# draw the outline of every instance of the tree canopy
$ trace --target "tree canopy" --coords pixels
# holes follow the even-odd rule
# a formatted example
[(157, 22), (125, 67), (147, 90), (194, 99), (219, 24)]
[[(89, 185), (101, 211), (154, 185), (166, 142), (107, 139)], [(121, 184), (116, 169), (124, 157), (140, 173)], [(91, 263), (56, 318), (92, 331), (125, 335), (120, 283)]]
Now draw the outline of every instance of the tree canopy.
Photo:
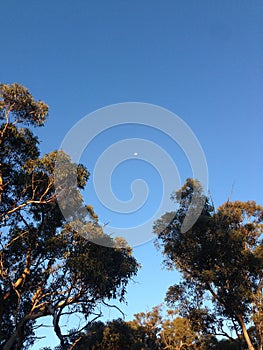
[[(135, 314), (133, 321), (125, 321), (121, 319), (114, 320), (104, 323), (100, 321), (92, 323), (86, 330), (85, 334), (82, 338), (76, 345), (76, 350), (102, 350), (106, 349), (117, 350), (144, 350), (148, 349), (155, 350), (218, 350), (223, 349), (221, 345), (229, 346), (229, 349), (238, 349), (235, 347), (230, 347), (231, 343), (227, 340), (218, 341), (214, 336), (208, 335), (202, 335), (193, 329), (190, 321), (186, 318), (179, 317), (175, 310), (168, 310), (164, 313), (161, 304), (152, 308), (152, 310)], [(54, 350), (60, 350), (59, 347)], [(51, 350), (49, 349), (41, 349), (44, 350)]]
[[(172, 220), (167, 221), (167, 214), (157, 221), (154, 228), (158, 236), (157, 240), (164, 257), (164, 264), (171, 269), (176, 268), (182, 273), (182, 281), (169, 288), (166, 299), (169, 304), (178, 307), (181, 314), (190, 319), (194, 326), (214, 334), (227, 336), (232, 339), (245, 339), (248, 349), (262, 349), (263, 337), (262, 290), (263, 246), (262, 242), (263, 224), (263, 208), (252, 201), (243, 202), (237, 201), (232, 202), (228, 201), (215, 210), (212, 201), (206, 197), (201, 215), (195, 224), (186, 232), (182, 232), (181, 227), (192, 196), (196, 194), (197, 180), (188, 179), (183, 187), (172, 196), (178, 201), (179, 207)], [(255, 337), (248, 333), (248, 328), (252, 323), (255, 328)], [(197, 193), (201, 201), (204, 196), (200, 183)], [(227, 332), (227, 326), (231, 333)]]
[[(80, 329), (75, 329), (75, 336), (88, 324), (90, 318), (96, 311), (96, 307), (105, 300), (114, 299), (124, 300), (127, 284), (130, 278), (137, 273), (138, 265), (132, 254), (131, 249), (125, 244), (118, 248), (109, 248), (91, 243), (88, 239), (91, 234), (108, 241), (108, 246), (114, 246), (113, 239), (103, 233), (93, 209), (84, 203), (80, 190), (85, 188), (89, 173), (82, 164), (73, 164), (66, 154), (55, 151), (40, 157), (39, 141), (30, 128), (44, 125), (48, 112), (48, 107), (43, 101), (36, 101), (26, 87), (17, 84), (0, 84), (0, 202), (0, 349), (6, 350), (28, 349), (36, 340), (35, 329), (37, 319), (52, 316), (54, 330), (59, 339), (61, 349), (68, 349), (70, 334), (61, 329), (61, 321), (65, 315), (79, 315), (82, 319)], [(71, 200), (78, 203), (78, 208), (86, 208), (85, 215), (81, 217), (83, 235), (79, 235), (71, 224), (64, 219), (57, 202), (57, 194), (54, 184), (54, 168), (58, 154), (67, 165), (67, 169), (77, 172), (77, 182), (72, 182), (69, 176), (61, 173), (59, 195), (65, 195), (71, 190)]]
[[(34, 135), (33, 128), (44, 126), (48, 113), (48, 106), (42, 101), (36, 101), (26, 87), (16, 84), (0, 84), (0, 318), (0, 350), (21, 350), (30, 348), (37, 340), (36, 329), (42, 326), (42, 320), (49, 318), (59, 343), (55, 350), (109, 349), (116, 350), (160, 349), (181, 350), (208, 350), (233, 349), (263, 350), (263, 207), (252, 201), (228, 201), (215, 210), (212, 199), (205, 195), (199, 182), (188, 178), (181, 189), (171, 195), (177, 206), (174, 211), (163, 215), (154, 225), (157, 246), (162, 252), (165, 266), (169, 269), (177, 269), (181, 274), (181, 281), (171, 286), (167, 292), (166, 299), (169, 308), (164, 318), (161, 306), (154, 307), (151, 311), (136, 313), (132, 322), (119, 319), (104, 322), (98, 320), (102, 315), (99, 305), (108, 305), (109, 300), (125, 301), (127, 283), (137, 273), (139, 265), (132, 255), (132, 250), (121, 237), (114, 239), (104, 233), (92, 206), (84, 202), (81, 191), (85, 189), (90, 174), (84, 165), (73, 163), (69, 156), (60, 150), (41, 155), (38, 138)], [(62, 328), (63, 320), (70, 324), (70, 317), (80, 318), (79, 325), (73, 329)], [(192, 226), (191, 218), (201, 211), (201, 215)], [(58, 162), (64, 166), (57, 169)], [(67, 218), (62, 215), (61, 208)]]

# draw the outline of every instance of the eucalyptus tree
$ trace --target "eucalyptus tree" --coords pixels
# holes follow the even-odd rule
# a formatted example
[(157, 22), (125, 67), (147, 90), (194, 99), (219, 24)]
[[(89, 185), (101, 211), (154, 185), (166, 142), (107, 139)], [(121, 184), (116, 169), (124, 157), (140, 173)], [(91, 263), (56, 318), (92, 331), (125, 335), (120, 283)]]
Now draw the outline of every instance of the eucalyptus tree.
[[(263, 338), (263, 297), (262, 293), (263, 281), (263, 246), (262, 242), (263, 224), (263, 207), (252, 201), (243, 202), (239, 201), (232, 202), (228, 201), (215, 210), (212, 201), (203, 194), (201, 185), (195, 180), (189, 178), (180, 190), (173, 194), (173, 199), (178, 203), (178, 210), (174, 212), (173, 219), (167, 213), (155, 223), (154, 229), (157, 235), (157, 244), (162, 251), (166, 267), (179, 270), (182, 277), (181, 282), (170, 287), (167, 293), (166, 299), (169, 304), (177, 307), (183, 317), (188, 317), (195, 328), (218, 335), (227, 336), (234, 342), (244, 339), (249, 350), (257, 349), (262, 350)], [(195, 203), (203, 203), (203, 210), (197, 222), (185, 232), (181, 228), (192, 200), (195, 195)], [(256, 335), (252, 337), (248, 330), (253, 323)]]
[[(113, 239), (105, 235), (92, 208), (84, 203), (80, 190), (84, 189), (90, 174), (82, 164), (74, 164), (66, 154), (55, 151), (40, 157), (38, 138), (34, 134), (31, 128), (44, 126), (48, 113), (48, 106), (42, 101), (36, 101), (29, 91), (24, 86), (17, 84), (0, 84), (0, 229), (0, 349), (7, 350), (28, 349), (36, 340), (35, 328), (40, 327), (45, 317), (51, 317), (54, 330), (59, 339), (61, 348), (68, 349), (70, 335), (61, 326), (61, 320), (66, 316), (78, 315), (81, 319), (80, 328), (74, 330), (77, 336), (89, 323), (91, 315), (95, 313), (98, 305), (110, 299), (124, 300), (127, 284), (130, 278), (136, 274), (138, 266), (130, 248), (124, 243), (117, 247)], [(61, 196), (68, 196), (67, 206), (74, 206), (78, 208), (76, 216), (72, 215), (72, 222), (66, 222), (60, 210), (57, 199), (57, 192)], [(77, 173), (77, 181), (73, 181), (67, 172), (59, 174), (60, 185), (58, 191), (55, 187), (54, 169), (58, 156), (66, 165), (65, 170)], [(96, 245), (89, 240), (90, 235), (95, 236), (103, 241), (104, 245)], [(81, 225), (82, 236), (74, 228), (74, 221)]]

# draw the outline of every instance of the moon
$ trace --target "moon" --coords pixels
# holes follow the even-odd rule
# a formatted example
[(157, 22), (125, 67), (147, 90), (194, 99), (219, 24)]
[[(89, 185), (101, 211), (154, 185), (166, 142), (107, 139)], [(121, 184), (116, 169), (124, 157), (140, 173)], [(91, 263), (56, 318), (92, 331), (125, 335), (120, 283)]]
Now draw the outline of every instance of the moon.
[(134, 152), (133, 155), (134, 156), (138, 156), (138, 152)]

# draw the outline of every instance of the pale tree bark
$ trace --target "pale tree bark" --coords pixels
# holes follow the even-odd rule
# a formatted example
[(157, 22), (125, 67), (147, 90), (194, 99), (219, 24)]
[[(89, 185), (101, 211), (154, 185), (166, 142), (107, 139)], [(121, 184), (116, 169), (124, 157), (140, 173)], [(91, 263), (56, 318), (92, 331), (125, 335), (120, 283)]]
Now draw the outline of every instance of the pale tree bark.
[[(252, 344), (249, 334), (248, 334), (246, 326), (244, 321), (242, 315), (238, 314), (240, 315), (236, 315), (237, 320), (242, 330), (243, 335), (248, 347), (248, 350), (256, 350)], [(214, 298), (219, 301), (219, 303), (225, 307), (225, 306), (209, 284), (207, 284), (208, 289), (211, 293)]]
[(241, 327), (242, 331), (243, 334), (248, 347), (248, 350), (255, 350), (254, 346), (252, 344), (251, 340), (247, 331), (247, 329), (244, 321), (242, 316), (241, 315), (237, 315), (238, 320)]

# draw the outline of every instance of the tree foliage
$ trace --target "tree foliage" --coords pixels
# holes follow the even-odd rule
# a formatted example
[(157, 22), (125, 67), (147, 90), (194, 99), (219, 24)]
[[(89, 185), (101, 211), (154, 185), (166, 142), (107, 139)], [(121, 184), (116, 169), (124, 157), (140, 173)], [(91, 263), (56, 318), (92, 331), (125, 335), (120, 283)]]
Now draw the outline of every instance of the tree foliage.
[[(124, 300), (127, 282), (137, 273), (138, 265), (131, 253), (131, 249), (123, 244), (123, 248), (109, 248), (92, 243), (87, 239), (90, 235), (97, 236), (108, 242), (108, 246), (114, 246), (114, 241), (103, 233), (92, 207), (86, 206), (79, 190), (84, 189), (89, 176), (88, 172), (83, 165), (73, 164), (68, 156), (62, 152), (55, 151), (40, 157), (38, 139), (29, 128), (44, 125), (49, 108), (43, 101), (36, 101), (26, 88), (17, 84), (0, 84), (0, 91), (0, 206), (0, 349), (9, 350), (28, 349), (36, 339), (35, 332), (36, 320), (48, 316), (52, 317), (54, 330), (60, 341), (61, 349), (67, 349), (70, 341), (69, 334), (62, 331), (61, 321), (65, 315), (69, 316), (75, 314), (83, 317), (83, 322), (88, 323), (88, 318), (105, 299), (115, 299)], [(77, 217), (72, 217), (73, 223), (66, 222), (57, 203), (57, 192), (54, 185), (54, 168), (58, 155), (67, 165), (66, 170), (77, 172), (77, 181), (72, 181), (71, 177), (64, 173), (59, 174), (60, 182), (59, 195), (66, 196), (70, 193), (70, 198), (78, 208)], [(79, 235), (74, 229), (74, 221), (81, 222), (83, 235)], [(69, 200), (68, 206), (73, 205)], [(75, 335), (81, 330), (77, 329)]]
[[(197, 181), (188, 179), (180, 191), (176, 192), (173, 197), (178, 201), (179, 208), (171, 221), (167, 222), (165, 216), (159, 219), (155, 226), (155, 230), (158, 235), (158, 244), (163, 253), (165, 265), (169, 268), (177, 268), (182, 274), (182, 282), (169, 288), (167, 295), (167, 300), (170, 305), (177, 305), (182, 315), (188, 317), (195, 327), (231, 338), (245, 339), (248, 349), (262, 349), (263, 336), (262, 291), (263, 246), (262, 239), (263, 208), (252, 201), (242, 202), (238, 201), (232, 202), (228, 201), (215, 210), (209, 198), (204, 198), (201, 186), (197, 187)], [(201, 202), (205, 203), (201, 214), (196, 223), (186, 232), (182, 232), (181, 228), (192, 196), (196, 194), (196, 190)], [(254, 324), (256, 336), (254, 345), (247, 328), (250, 323)], [(234, 336), (226, 332), (226, 325), (233, 332)], [(165, 228), (161, 231), (157, 228), (161, 226)]]
[[(157, 350), (219, 350), (219, 343), (215, 337), (201, 335), (192, 328), (190, 321), (186, 318), (179, 317), (177, 313), (173, 310), (168, 310), (164, 316), (160, 305), (152, 308), (152, 310), (135, 314), (133, 320), (126, 322), (120, 319), (109, 321), (105, 324), (101, 322), (96, 322), (87, 326), (86, 333), (76, 345), (75, 350), (82, 350), (86, 349), (95, 350), (102, 350), (106, 349), (115, 350), (147, 350), (145, 349)], [(223, 343), (229, 345), (229, 342), (225, 340)], [(74, 343), (74, 339), (71, 341)]]

